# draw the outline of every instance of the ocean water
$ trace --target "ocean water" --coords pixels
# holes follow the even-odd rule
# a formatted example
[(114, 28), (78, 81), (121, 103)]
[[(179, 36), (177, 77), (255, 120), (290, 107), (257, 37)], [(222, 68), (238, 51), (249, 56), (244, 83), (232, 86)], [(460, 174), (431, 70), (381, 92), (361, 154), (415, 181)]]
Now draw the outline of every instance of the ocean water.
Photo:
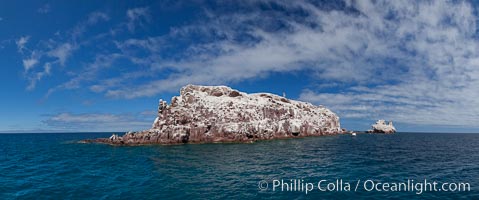
[[(80, 144), (75, 142), (85, 138), (108, 137), (111, 133), (54, 133), (50, 134), (0, 134), (0, 199), (259, 199), (382, 199), (386, 198), (415, 199), (433, 198), (450, 199), (479, 199), (479, 134), (409, 133), (399, 133), (392, 135), (381, 135), (359, 134), (355, 137), (345, 135), (265, 141), (248, 144), (193, 144), (166, 146), (156, 145), (148, 146), (122, 147), (97, 144)], [(408, 179), (416, 184), (424, 180), (453, 183), (468, 183), (471, 191), (424, 191), (418, 195), (417, 191), (367, 191), (364, 182), (377, 184), (406, 182)], [(295, 192), (291, 183), (293, 179), (302, 184), (314, 184), (314, 188), (307, 193), (298, 186)], [(350, 191), (345, 190), (346, 182), (351, 184)], [(326, 190), (329, 185), (336, 185), (332, 191)], [(322, 180), (321, 191), (316, 184)], [(342, 180), (343, 184), (335, 184), (337, 180)], [(278, 183), (283, 179), (282, 189)]]

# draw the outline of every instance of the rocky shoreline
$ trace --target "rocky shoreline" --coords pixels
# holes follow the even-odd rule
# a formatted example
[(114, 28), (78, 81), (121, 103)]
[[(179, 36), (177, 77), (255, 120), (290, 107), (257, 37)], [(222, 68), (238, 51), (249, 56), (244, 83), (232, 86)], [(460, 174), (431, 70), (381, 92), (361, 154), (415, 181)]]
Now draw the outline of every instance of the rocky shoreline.
[(180, 95), (172, 98), (170, 104), (163, 100), (159, 100), (158, 115), (150, 129), (137, 132), (129, 132), (121, 136), (115, 134), (108, 138), (90, 139), (79, 141), (83, 143), (102, 143), (116, 145), (170, 144), (197, 143), (240, 142), (251, 142), (259, 140), (264, 140), (342, 134), (347, 132), (340, 127), (339, 117), (332, 111), (322, 106), (315, 106), (309, 103), (292, 100), (276, 95), (268, 93), (261, 93), (249, 94), (235, 90), (225, 86), (209, 86), (187, 85), (180, 90)]

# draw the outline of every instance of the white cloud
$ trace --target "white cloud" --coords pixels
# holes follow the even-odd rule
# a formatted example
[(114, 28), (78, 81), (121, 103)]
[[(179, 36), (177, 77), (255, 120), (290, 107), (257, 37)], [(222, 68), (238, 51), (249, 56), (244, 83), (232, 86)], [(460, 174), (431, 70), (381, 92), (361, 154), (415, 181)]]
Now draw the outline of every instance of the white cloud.
[(72, 28), (71, 33), (71, 39), (73, 43), (77, 43), (77, 40), (81, 38), (86, 31), (87, 31), (89, 27), (93, 26), (101, 22), (105, 22), (110, 20), (110, 18), (106, 13), (100, 12), (95, 12), (89, 13), (86, 19), (80, 22), (74, 27)]
[[(26, 88), (28, 90), (33, 90), (36, 86), (39, 81), (46, 76), (48, 76), (51, 74), (52, 64), (57, 63), (64, 65), (67, 59), (71, 54), (71, 52), (74, 50), (71, 44), (65, 43), (66, 44), (61, 44), (47, 52), (42, 51), (38, 50), (31, 51), (29, 56), (24, 58), (22, 62), (24, 69), (24, 75), (29, 83)], [(23, 37), (16, 41), (18, 50), (23, 54), (25, 49), (26, 49), (25, 45), (28, 41), (28, 37)], [(49, 61), (45, 62), (40, 62), (47, 57), (51, 57), (57, 60), (53, 62)], [(38, 69), (38, 65), (43, 66), (43, 68)]]
[(139, 7), (141, 8), (136, 8), (128, 9), (126, 13), (128, 20), (127, 26), (129, 31), (132, 32), (134, 32), (136, 26), (143, 26), (145, 22), (146, 22), (150, 21), (150, 17), (149, 8), (145, 7)]
[(33, 58), (31, 58), (23, 60), (23, 64), (25, 72), (26, 71), (28, 71), (34, 67), (38, 62), (38, 60)]
[[(66, 82), (49, 89), (46, 95), (46, 97), (50, 96), (53, 93), (59, 90), (68, 90), (81, 88), (85, 82), (91, 82), (98, 79), (97, 74), (102, 70), (111, 68), (116, 59), (123, 57), (121, 55), (113, 53), (114, 54), (102, 55), (100, 54), (96, 56), (94, 62), (90, 64), (80, 73)], [(102, 88), (108, 88), (112, 85), (108, 85), (109, 83), (113, 84), (116, 80), (104, 80), (101, 85), (94, 85), (89, 88), (94, 92), (103, 92)]]
[[(58, 64), (64, 66), (68, 59), (76, 49), (89, 40), (85, 40), (78, 44), (77, 41), (87, 29), (88, 27), (96, 24), (102, 21), (108, 21), (110, 17), (106, 14), (101, 12), (94, 12), (89, 14), (85, 20), (80, 22), (70, 30), (65, 32), (69, 33), (69, 34), (66, 40), (58, 40), (51, 39), (40, 41), (37, 45), (37, 49), (31, 51), (25, 47), (30, 38), (30, 36), (21, 37), (15, 41), (18, 51), (25, 57), (22, 61), (25, 71), (25, 76), (29, 83), (26, 90), (31, 90), (35, 88), (37, 82), (50, 73), (52, 66)], [(37, 65), (44, 65), (43, 70), (34, 72), (35, 71), (29, 72)], [(25, 55), (24, 50), (28, 50), (30, 55)], [(55, 33), (55, 35), (60, 38), (59, 32)], [(52, 58), (57, 60), (54, 61), (48, 60)], [(42, 64), (42, 60), (46, 60)], [(48, 6), (43, 8), (50, 8)], [(45, 9), (40, 12), (46, 11)]]
[[(391, 119), (404, 123), (430, 125), (452, 125), (477, 127), (476, 123), (478, 119), (477, 112), (479, 111), (476, 105), (479, 105), (479, 101), (475, 98), (476, 94), (472, 93), (475, 88), (471, 88), (466, 91), (438, 87), (437, 85), (419, 82), (406, 85), (386, 85), (371, 89), (367, 88), (357, 88), (345, 93), (318, 93), (307, 90), (303, 91), (300, 98), (302, 100), (324, 105), (329, 107), (340, 114), (340, 116), (347, 118), (374, 119), (382, 118)], [(477, 80), (475, 82), (470, 84), (477, 84)]]
[[(479, 81), (478, 42), (476, 38), (476, 19), (472, 6), (467, 2), (454, 3), (445, 1), (424, 2), (406, 1), (355, 1), (348, 4), (359, 13), (331, 10), (325, 10), (303, 1), (292, 3), (277, 3), (287, 10), (302, 10), (307, 13), (307, 18), (300, 22), (286, 16), (279, 17), (286, 28), (282, 31), (271, 31), (261, 23), (255, 23), (269, 18), (262, 12), (216, 16), (215, 14), (205, 23), (178, 28), (171, 33), (179, 37), (194, 34), (226, 39), (190, 45), (182, 58), (169, 59), (157, 59), (155, 64), (178, 72), (171, 75), (167, 78), (136, 86), (127, 85), (108, 90), (102, 88), (107, 96), (129, 98), (156, 95), (161, 92), (174, 90), (188, 83), (199, 83), (216, 84), (227, 83), (265, 76), (270, 72), (289, 72), (299, 70), (311, 70), (320, 81), (316, 84), (346, 83), (357, 86), (344, 89), (344, 93), (321, 93), (321, 88), (304, 91), (300, 99), (326, 105), (331, 107), (347, 118), (387, 118), (406, 123), (421, 124), (444, 124), (470, 126), (476, 126), (479, 119), (478, 85)], [(241, 35), (251, 37), (253, 42), (239, 43), (233, 40)], [(148, 42), (135, 40), (136, 45)], [(150, 57), (143, 59), (151, 61), (155, 54)]]
[(27, 90), (32, 90), (36, 87), (36, 83), (41, 80), (44, 76), (49, 76), (51, 73), (51, 63), (45, 63), (44, 68), (43, 66), (43, 71), (38, 72), (31, 74), (33, 75), (29, 77), (29, 81), (30, 81), (29, 85), (27, 86)]
[(21, 37), (17, 40), (15, 42), (17, 46), (18, 51), (22, 53), (23, 53), (24, 48), (25, 50), (25, 45), (26, 45), (30, 37), (31, 36), (25, 36)]
[(71, 54), (74, 49), (74, 47), (69, 43), (64, 43), (62, 44), (61, 44), (54, 49), (50, 50), (48, 53), (49, 56), (57, 58), (58, 60), (61, 65), (64, 65), (67, 59)]
[(101, 21), (107, 21), (111, 18), (105, 13), (101, 12), (92, 12), (94, 13), (90, 13), (89, 15), (86, 23), (90, 25), (92, 25), (96, 24)]
[(41, 7), (37, 9), (37, 12), (41, 14), (46, 14), (50, 12), (51, 11), (51, 7), (50, 4), (46, 4)]
[(59, 113), (50, 116), (42, 122), (46, 125), (51, 128), (57, 129), (70, 130), (84, 130), (84, 127), (89, 127), (90, 131), (98, 130), (105, 131), (111, 131), (134, 130), (141, 130), (151, 126), (151, 119), (146, 118), (140, 114), (131, 114), (127, 113), (121, 114), (97, 113), (81, 113), (77, 114), (71, 113)]
[[(84, 88), (116, 98), (136, 98), (156, 95), (166, 91), (176, 91), (186, 83), (207, 84), (226, 84), (265, 77), (274, 72), (306, 72), (314, 80), (310, 87), (301, 94), (300, 99), (326, 105), (338, 111), (344, 118), (386, 118), (406, 123), (433, 124), (450, 124), (476, 126), (479, 119), (478, 85), (479, 75), (479, 45), (476, 32), (476, 16), (473, 5), (466, 1), (455, 2), (449, 1), (345, 1), (346, 9), (331, 8), (307, 1), (247, 1), (241, 12), (221, 11), (205, 9), (205, 16), (187, 25), (171, 28), (170, 34), (126, 39), (122, 37), (114, 38), (115, 50), (101, 49), (103, 56), (116, 55), (110, 59), (94, 60), (69, 81), (51, 90)], [(135, 8), (127, 11), (127, 29), (134, 33), (137, 26), (144, 26), (150, 19), (149, 8)], [(130, 68), (112, 77), (97, 78), (99, 73), (113, 65), (120, 69), (127, 69), (114, 64), (117, 59), (128, 60), (135, 68)], [(71, 52), (59, 45), (48, 54), (58, 59), (60, 63), (65, 63)], [(337, 93), (325, 92), (329, 86), (342, 88)], [(109, 19), (98, 15), (91, 22)], [(111, 45), (112, 41), (98, 41), (102, 46)]]

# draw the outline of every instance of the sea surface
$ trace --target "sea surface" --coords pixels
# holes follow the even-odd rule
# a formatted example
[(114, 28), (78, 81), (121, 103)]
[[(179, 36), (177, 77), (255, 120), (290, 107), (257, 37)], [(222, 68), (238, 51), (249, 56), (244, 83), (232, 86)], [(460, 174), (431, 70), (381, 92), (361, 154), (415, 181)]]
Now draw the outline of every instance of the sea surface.
[[(163, 146), (159, 145), (127, 147), (98, 144), (79, 144), (78, 140), (89, 138), (108, 137), (111, 133), (41, 133), (36, 134), (0, 134), (0, 199), (259, 199), (382, 199), (386, 198), (405, 199), (479, 199), (479, 134), (441, 133), (399, 133), (392, 135), (359, 134), (355, 137), (347, 135), (328, 136), (266, 141), (244, 144), (233, 143), (227, 144), (194, 144)], [(418, 195), (418, 190), (410, 191), (366, 191), (364, 183), (405, 183), (408, 179), (417, 183), (428, 181), (470, 184), (470, 191), (424, 191)], [(291, 180), (297, 180), (298, 185), (314, 184), (314, 188), (307, 193), (298, 186), (294, 192)], [(335, 185), (333, 191), (325, 191), (329, 185)], [(350, 184), (350, 191), (346, 190), (346, 182)], [(322, 180), (320, 189), (316, 185)], [(283, 180), (282, 188), (278, 184)]]

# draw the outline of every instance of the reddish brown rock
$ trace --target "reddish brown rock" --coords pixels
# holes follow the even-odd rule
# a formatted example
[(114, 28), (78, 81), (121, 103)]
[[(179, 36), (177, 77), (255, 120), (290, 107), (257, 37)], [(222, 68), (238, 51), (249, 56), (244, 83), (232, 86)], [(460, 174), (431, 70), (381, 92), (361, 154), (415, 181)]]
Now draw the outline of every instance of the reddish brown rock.
[(180, 96), (173, 97), (169, 106), (166, 101), (160, 100), (158, 108), (158, 116), (155, 120), (151, 129), (137, 132), (129, 132), (122, 136), (114, 134), (109, 138), (102, 138), (82, 141), (86, 142), (93, 142), (124, 145), (153, 144), (205, 143), (218, 142), (246, 142), (269, 139), (328, 135), (346, 132), (340, 127), (339, 116), (323, 106), (315, 106), (309, 103), (291, 100), (269, 93), (246, 94), (225, 86), (205, 86), (187, 85), (181, 89)]

